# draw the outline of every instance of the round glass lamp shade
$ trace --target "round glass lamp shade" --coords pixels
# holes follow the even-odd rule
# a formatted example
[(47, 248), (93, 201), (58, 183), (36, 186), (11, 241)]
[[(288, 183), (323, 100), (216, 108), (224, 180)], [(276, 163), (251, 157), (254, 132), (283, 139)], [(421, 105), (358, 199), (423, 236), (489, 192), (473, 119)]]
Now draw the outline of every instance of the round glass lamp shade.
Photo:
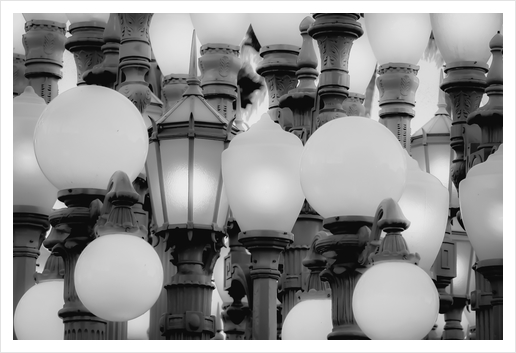
[(413, 264), (400, 261), (396, 262), (387, 261), (378, 263), (369, 268), (360, 278), (353, 293), (352, 306), (354, 315), (357, 323), (362, 330), (370, 339), (379, 340), (419, 340), (426, 336), (431, 330), (437, 318), (439, 307), (439, 295), (431, 278), (419, 267)]
[(228, 148), (222, 154), (222, 172), (230, 207), (242, 231), (259, 230), (270, 230), (286, 232), (291, 232), (302, 206), (304, 198), (299, 179), (299, 165), (303, 148), (301, 141), (294, 135), (286, 132), (277, 124), (273, 122), (267, 114), (263, 114), (260, 120), (247, 131), (236, 136), (231, 142)]
[(68, 20), (66, 14), (62, 13), (23, 13), (24, 18), (27, 22), (33, 20), (43, 20), (52, 21), (60, 23), (66, 23)]
[(24, 28), (26, 23), (25, 19), (21, 13), (14, 13), (13, 16), (13, 53), (18, 54), (25, 55), (25, 49), (22, 42), (22, 37), (25, 32)]
[(74, 87), (59, 95), (51, 101), (41, 115), (34, 131), (34, 146), (37, 160), (42, 171), (54, 186), (60, 190), (78, 188), (104, 189), (113, 173), (120, 170), (126, 173), (131, 181), (135, 179), (144, 166), (148, 149), (148, 137), (144, 122), (140, 113), (128, 98), (114, 90), (99, 86)]
[(351, 92), (365, 95), (366, 90), (376, 66), (376, 58), (373, 52), (369, 41), (364, 19), (360, 18), (358, 22), (360, 23), (364, 32), (361, 37), (353, 41), (352, 50), (349, 57), (348, 67), (350, 78), (350, 84), (349, 91)]
[(27, 86), (22, 94), (13, 100), (13, 205), (23, 207), (25, 211), (45, 214), (49, 215), (55, 202), (58, 190), (51, 184), (42, 172), (38, 164), (34, 150), (34, 131), (39, 117), (47, 106), (44, 100), (36, 94), (31, 86)]
[(367, 13), (365, 16), (365, 25), (372, 50), (374, 52), (379, 65), (390, 63), (404, 63), (417, 65), (424, 51), (427, 46), (431, 31), (430, 17), (428, 13)]
[(244, 38), (251, 22), (249, 14), (245, 13), (191, 13), (190, 15), (192, 23), (196, 30), (197, 35), (200, 41), (204, 45), (210, 43), (218, 43), (229, 44), (239, 47)]
[(213, 275), (217, 291), (222, 301), (222, 304), (227, 303), (232, 303), (233, 299), (225, 289), (224, 291), (224, 280), (226, 273), (225, 263), (224, 258), (228, 255), (230, 250), (229, 247), (222, 247), (220, 253), (220, 255), (215, 264)]
[(409, 228), (402, 232), (410, 252), (420, 254), (420, 259), (419, 266), (428, 273), (429, 273), (441, 246), (445, 232), (448, 218), (449, 196), (448, 190), (444, 187), (438, 179), (432, 175), (421, 170), (416, 160), (410, 157), (405, 149), (405, 154), (407, 161), (407, 180), (405, 189), (399, 201), (399, 205), (405, 217), (411, 222)]
[(296, 304), (289, 312), (283, 323), (281, 340), (326, 340), (329, 333), (331, 333), (333, 328), (332, 319), (332, 303), (331, 298), (319, 298), (315, 299), (306, 299)]
[(299, 27), (304, 18), (311, 15), (308, 13), (250, 13), (252, 27), (261, 46), (275, 45), (282, 44), (292, 45), (300, 48), (302, 44), (302, 38), (300, 32)]
[(305, 145), (301, 161), (301, 183), (306, 199), (317, 212), (325, 218), (350, 215), (373, 216), (380, 202), (386, 198), (391, 198), (398, 201), (403, 192), (407, 176), (407, 170), (406, 161), (402, 147), (393, 134), (385, 126), (373, 120), (353, 116), (336, 119), (328, 122), (316, 130)]
[(64, 280), (55, 280), (43, 281), (31, 287), (21, 298), (16, 308), (14, 316), (14, 329), (18, 340), (64, 340), (64, 325), (62, 320), (58, 315), (58, 311), (64, 307)]
[(491, 55), (489, 43), (493, 37), (502, 27), (503, 14), (499, 13), (432, 13), (430, 17), (433, 32), (436, 44), (442, 56), (447, 64), (464, 61), (476, 61), (480, 63), (486, 64)]
[(95, 315), (108, 321), (127, 321), (140, 316), (150, 309), (160, 295), (163, 285), (163, 268), (158, 255), (151, 245), (139, 237), (126, 234), (109, 234), (97, 238), (84, 249), (77, 262), (75, 270), (75, 285), (78, 296), (84, 305)]
[(91, 21), (107, 23), (109, 18), (109, 13), (67, 13), (66, 15), (71, 24), (75, 24), (74, 23)]
[[(152, 18), (149, 30), (150, 39), (154, 55), (162, 73), (166, 76), (172, 74), (186, 74), (189, 72), (190, 56), (192, 41), (191, 35), (194, 29), (190, 15), (187, 13), (155, 13)], [(197, 44), (197, 57), (200, 56), (199, 52), (201, 45)]]
[(494, 154), (490, 155), (486, 161), (471, 168), (466, 177), (459, 185), (460, 207), (463, 221), (465, 228), (474, 250), (479, 260), (498, 259), (503, 259), (503, 144), (498, 149)]

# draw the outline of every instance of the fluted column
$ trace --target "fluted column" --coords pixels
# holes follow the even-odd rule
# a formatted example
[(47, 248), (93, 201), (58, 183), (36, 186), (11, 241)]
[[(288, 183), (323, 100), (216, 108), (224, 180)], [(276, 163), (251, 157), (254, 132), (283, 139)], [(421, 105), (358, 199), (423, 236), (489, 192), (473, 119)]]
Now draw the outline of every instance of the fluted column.
[(119, 15), (120, 26), (121, 30), (120, 53), (120, 62), (118, 72), (118, 84), (116, 89), (130, 100), (142, 114), (151, 100), (151, 91), (148, 84), (144, 79), (150, 68), (151, 50), (149, 36), (149, 28), (153, 14), (139, 13), (125, 13)]
[(64, 340), (106, 340), (107, 321), (97, 317), (84, 306), (77, 294), (74, 281), (76, 263), (82, 251), (89, 243), (95, 239), (93, 228), (99, 215), (94, 208), (90, 208), (90, 203), (96, 199), (103, 197), (104, 191), (90, 189), (88, 193), (81, 189), (80, 191), (70, 192), (64, 190), (59, 192), (59, 199), (65, 203), (68, 207), (55, 211), (50, 217), (50, 222), (53, 228), (50, 234), (44, 242), (44, 246), (63, 259), (65, 268), (64, 283), (64, 305), (57, 315), (63, 319), (65, 333)]
[(238, 73), (242, 65), (241, 61), (239, 57), (240, 51), (240, 47), (227, 44), (210, 43), (202, 46), (200, 49), (201, 56), (199, 60), (199, 65), (202, 75), (201, 86), (206, 100), (217, 112), (230, 121), (234, 118), (236, 109), (234, 108), (237, 97), (237, 83)]
[(319, 78), (318, 93), (318, 98), (320, 103), (316, 103), (316, 114), (313, 131), (328, 121), (347, 115), (342, 104), (348, 96), (349, 83), (348, 62), (351, 49), (354, 40), (360, 37), (364, 33), (358, 20), (359, 18), (359, 13), (317, 13), (313, 15), (315, 20), (314, 24), (308, 29), (308, 34), (317, 40), (320, 52), (321, 62), (321, 74)]
[(62, 78), (63, 56), (65, 40), (65, 24), (51, 21), (41, 20), (33, 20), (26, 22), (25, 27), (26, 32), (23, 36), (23, 43), (25, 50), (26, 67), (25, 76), (36, 93), (45, 100), (47, 104), (58, 95), (58, 81)]

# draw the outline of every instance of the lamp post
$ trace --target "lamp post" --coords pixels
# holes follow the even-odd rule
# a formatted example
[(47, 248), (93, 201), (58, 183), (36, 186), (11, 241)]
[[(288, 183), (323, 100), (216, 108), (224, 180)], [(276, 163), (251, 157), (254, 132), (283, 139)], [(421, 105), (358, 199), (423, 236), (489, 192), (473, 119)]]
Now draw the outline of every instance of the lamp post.
[[(308, 29), (314, 21), (310, 15), (301, 20), (299, 27), (303, 41), (297, 61), (298, 69), (296, 73), (299, 83), (298, 87), (294, 88), (280, 98), (279, 103), (279, 108), (289, 108), (292, 112), (292, 127), (288, 130), (299, 138), (305, 144), (312, 132), (312, 113), (316, 96), (315, 80), (319, 74), (316, 68), (318, 64), (315, 52), (313, 40), (308, 34)], [(291, 232), (295, 235), (293, 244), (288, 245), (283, 254), (284, 260), (284, 280), (282, 284), (282, 319), (285, 320), (289, 312), (297, 302), (297, 290), (307, 290), (306, 281), (308, 276), (307, 269), (303, 266), (302, 261), (306, 256), (313, 238), (322, 227), (322, 219), (305, 200), (300, 214)]]
[(247, 131), (235, 137), (228, 148), (222, 155), (222, 171), (228, 199), (233, 213), (242, 231), (237, 238), (251, 253), (251, 264), (250, 275), (253, 281), (252, 304), (253, 315), (252, 338), (275, 340), (277, 336), (277, 312), (276, 307), (279, 272), (278, 267), (280, 254), (293, 239), (291, 231), (303, 203), (303, 196), (299, 181), (298, 168), (302, 150), (301, 141), (293, 135), (283, 131), (278, 125), (274, 124), (269, 116), (264, 114), (260, 120)]
[(13, 35), (13, 98), (23, 93), (24, 89), (29, 83), (25, 75), (25, 50), (22, 41), (22, 36), (24, 32), (25, 20), (22, 14), (18, 13), (19, 14), (13, 14), (13, 24), (14, 28)]
[(177, 273), (167, 280), (167, 312), (163, 314), (160, 320), (160, 331), (169, 339), (211, 339), (215, 333), (215, 318), (211, 316), (212, 278), (213, 269), (220, 252), (228, 210), (227, 200), (224, 193), (221, 173), (220, 156), (227, 144), (230, 135), (236, 133), (229, 126), (228, 121), (220, 115), (204, 100), (197, 76), (195, 37), (195, 31), (192, 38), (190, 69), (187, 90), (180, 101), (157, 122), (153, 125), (146, 167), (155, 225), (157, 229), (156, 234), (164, 239), (172, 254), (173, 263), (177, 268)]
[[(329, 265), (321, 274), (322, 279), (330, 283), (332, 294), (332, 309), (333, 331), (328, 335), (328, 339), (368, 339), (356, 324), (351, 305), (352, 293), (363, 271), (364, 266), (361, 256), (369, 235), (375, 210), (380, 201), (387, 197), (400, 198), (407, 178), (406, 161), (401, 146), (394, 136), (383, 126), (375, 121), (358, 117), (348, 117), (330, 121), (318, 129), (307, 142), (304, 148), (301, 164), (301, 183), (306, 199), (324, 219), (323, 226), (331, 234), (317, 241), (314, 250), (326, 258)], [(377, 143), (381, 145), (381, 149), (376, 148)]]
[(75, 13), (70, 13), (66, 15), (70, 23), (69, 31), (71, 36), (66, 39), (65, 48), (73, 54), (77, 68), (77, 86), (85, 84), (82, 76), (84, 72), (91, 69), (102, 62), (104, 57), (101, 48), (104, 43), (103, 39), (103, 35), (109, 15), (108, 13), (83, 13), (79, 14)]
[(297, 57), (299, 53), (301, 41), (298, 30), (300, 22), (309, 14), (298, 14), (251, 14), (251, 25), (261, 46), (259, 54), (263, 58), (256, 68), (256, 72), (264, 78), (266, 83), (269, 95), (269, 116), (287, 130), (292, 126), (290, 112), (286, 109), (280, 108), (279, 103), (280, 98), (291, 90), (297, 87), (298, 81), (296, 77), (297, 65)]
[(417, 76), (419, 68), (417, 64), (426, 47), (431, 30), (429, 14), (405, 14), (365, 14), (365, 22), (371, 47), (378, 61), (378, 72), (377, 85), (380, 96), (380, 121), (394, 133), (404, 148), (410, 153), (410, 119), (414, 117), (415, 94), (420, 82)]
[[(103, 87), (83, 85), (69, 90), (61, 94), (48, 105), (39, 118), (34, 135), (34, 149), (39, 166), (49, 181), (59, 190), (58, 199), (66, 204), (67, 208), (60, 209), (51, 214), (50, 219), (53, 228), (51, 233), (44, 243), (45, 247), (55, 250), (64, 260), (65, 270), (65, 306), (58, 312), (65, 324), (65, 339), (106, 339), (106, 321), (98, 318), (85, 307), (77, 295), (74, 282), (75, 265), (82, 251), (90, 241), (94, 240), (93, 229), (96, 219), (94, 209), (90, 208), (91, 202), (106, 195), (105, 184), (116, 170), (127, 171), (131, 179), (136, 178), (144, 163), (148, 148), (147, 135), (141, 115), (127, 99), (115, 91)], [(94, 135), (96, 144), (89, 143)], [(80, 146), (72, 149), (73, 153), (68, 150), (73, 146)]]
[(23, 44), (25, 48), (26, 69), (25, 76), (29, 81), (35, 92), (40, 96), (48, 103), (58, 95), (57, 81), (62, 77), (61, 72), (65, 40), (65, 24), (67, 21), (66, 15), (62, 14), (24, 14), (26, 22), (25, 27), (26, 32), (23, 36)]
[(27, 290), (35, 284), (33, 276), (36, 269), (36, 263), (41, 245), (50, 226), (48, 218), (55, 200), (57, 190), (47, 179), (38, 166), (33, 146), (33, 135), (39, 115), (46, 109), (46, 102), (36, 94), (31, 86), (27, 86), (22, 94), (13, 100), (13, 133), (14, 139), (13, 152), (13, 174), (14, 180), (13, 193), (13, 311), (15, 310), (20, 299)]
[(229, 121), (235, 116), (237, 95), (237, 77), (242, 64), (240, 56), (240, 46), (251, 21), (249, 14), (224, 13), (210, 14), (195, 13), (190, 15), (201, 43), (199, 64), (202, 75), (201, 84), (206, 101)]
[(315, 22), (308, 30), (308, 34), (318, 42), (321, 60), (321, 73), (319, 78), (318, 91), (318, 101), (315, 106), (316, 114), (312, 131), (314, 131), (326, 122), (346, 115), (343, 104), (349, 94), (348, 90), (350, 85), (348, 70), (348, 66), (350, 51), (354, 41), (364, 33), (358, 20), (360, 16), (358, 13), (341, 14), (323, 13), (317, 13), (313, 15)]

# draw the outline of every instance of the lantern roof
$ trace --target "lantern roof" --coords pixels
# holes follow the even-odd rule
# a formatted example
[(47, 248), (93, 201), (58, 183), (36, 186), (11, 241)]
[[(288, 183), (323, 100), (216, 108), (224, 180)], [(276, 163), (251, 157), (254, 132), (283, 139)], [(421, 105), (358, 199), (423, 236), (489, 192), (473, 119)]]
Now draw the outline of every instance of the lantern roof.
[(199, 122), (204, 123), (227, 126), (229, 123), (227, 119), (222, 116), (213, 108), (209, 104), (204, 98), (199, 79), (196, 75), (197, 71), (197, 58), (195, 36), (195, 29), (192, 38), (191, 57), (189, 73), (189, 77), (187, 80), (188, 87), (177, 104), (173, 107), (158, 120), (157, 125), (188, 123), (192, 120), (195, 123)]

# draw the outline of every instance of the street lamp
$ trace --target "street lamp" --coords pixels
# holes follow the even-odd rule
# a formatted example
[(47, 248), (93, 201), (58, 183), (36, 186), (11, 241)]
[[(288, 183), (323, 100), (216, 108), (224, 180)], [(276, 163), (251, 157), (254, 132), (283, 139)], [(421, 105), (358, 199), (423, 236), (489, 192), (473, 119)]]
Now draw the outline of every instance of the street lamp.
[(279, 125), (274, 124), (269, 115), (265, 114), (247, 131), (235, 137), (228, 148), (222, 155), (222, 172), (228, 198), (233, 214), (241, 229), (238, 239), (251, 253), (251, 267), (250, 275), (253, 280), (253, 339), (277, 339), (277, 316), (275, 303), (277, 299), (277, 281), (280, 276), (278, 266), (280, 252), (293, 241), (292, 229), (301, 209), (304, 199), (299, 180), (299, 166), (302, 150), (302, 143), (297, 137), (282, 130)]

